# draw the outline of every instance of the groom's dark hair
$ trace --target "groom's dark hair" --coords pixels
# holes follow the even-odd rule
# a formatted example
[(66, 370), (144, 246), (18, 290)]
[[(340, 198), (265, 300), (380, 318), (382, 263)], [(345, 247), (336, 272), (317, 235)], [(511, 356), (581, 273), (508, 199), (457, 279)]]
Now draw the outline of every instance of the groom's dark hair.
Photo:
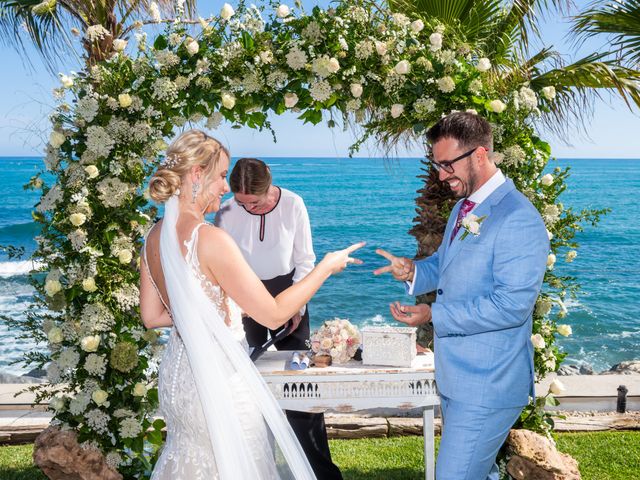
[(427, 139), (431, 146), (440, 140), (447, 138), (452, 138), (458, 141), (461, 148), (471, 148), (482, 146), (486, 148), (490, 153), (493, 149), (493, 138), (491, 126), (487, 120), (476, 114), (468, 112), (455, 112), (444, 117), (428, 130), (427, 135)]

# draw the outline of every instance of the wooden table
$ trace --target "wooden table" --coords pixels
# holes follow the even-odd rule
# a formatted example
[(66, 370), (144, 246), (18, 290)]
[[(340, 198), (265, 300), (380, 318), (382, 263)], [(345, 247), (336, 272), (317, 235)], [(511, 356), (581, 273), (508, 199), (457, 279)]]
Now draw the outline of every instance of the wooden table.
[(435, 480), (434, 416), (434, 407), (439, 404), (434, 375), (433, 354), (429, 353), (418, 355), (411, 366), (407, 368), (362, 365), (362, 362), (352, 360), (345, 365), (334, 365), (324, 368), (309, 368), (305, 370), (290, 370), (288, 365), (292, 352), (281, 351), (277, 352), (266, 352), (255, 364), (283, 409), (318, 413), (330, 410), (341, 412), (378, 408), (394, 408), (405, 410), (419, 407), (423, 409), (423, 424), (425, 467), (425, 476), (427, 480)]

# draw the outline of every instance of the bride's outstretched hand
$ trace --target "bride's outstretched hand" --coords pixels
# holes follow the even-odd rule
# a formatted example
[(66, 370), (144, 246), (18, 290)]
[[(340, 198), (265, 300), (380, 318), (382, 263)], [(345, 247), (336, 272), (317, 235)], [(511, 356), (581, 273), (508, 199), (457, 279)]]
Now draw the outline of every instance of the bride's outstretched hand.
[(350, 256), (350, 254), (364, 246), (367, 242), (359, 242), (344, 249), (327, 253), (321, 263), (326, 265), (332, 275), (340, 272), (346, 268), (348, 264), (363, 264), (362, 260)]

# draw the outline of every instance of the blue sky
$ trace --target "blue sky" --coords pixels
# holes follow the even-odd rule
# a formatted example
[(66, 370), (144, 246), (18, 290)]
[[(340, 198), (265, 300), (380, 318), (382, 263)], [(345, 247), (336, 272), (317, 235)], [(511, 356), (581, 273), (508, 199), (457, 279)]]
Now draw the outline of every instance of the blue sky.
[[(53, 106), (51, 90), (60, 83), (46, 71), (36, 53), (32, 51), (28, 53), (34, 67), (29, 67), (22, 55), (4, 46), (0, 51), (0, 63), (3, 73), (0, 77), (0, 87), (3, 94), (0, 98), (0, 156), (39, 155), (48, 135), (47, 117)], [(340, 129), (330, 129), (323, 125), (303, 125), (293, 114), (271, 118), (279, 142), (274, 143), (270, 132), (259, 132), (248, 129), (233, 129), (223, 126), (214, 133), (230, 147), (234, 156), (259, 156), (344, 157), (355, 138), (351, 132), (344, 132)], [(577, 130), (570, 132), (569, 138), (559, 138), (549, 134), (544, 135), (551, 143), (554, 155), (560, 158), (640, 158), (640, 141), (637, 136), (640, 131), (640, 112), (636, 107), (632, 113), (622, 101), (605, 95), (605, 99), (595, 102), (593, 118), (586, 120), (587, 135)], [(547, 46), (552, 45), (569, 60), (577, 58), (580, 53), (565, 38), (568, 28), (566, 20), (557, 15), (543, 21), (542, 42)], [(212, 12), (217, 13), (224, 2), (216, 1), (199, 2), (201, 14), (205, 16)], [(360, 151), (359, 156), (379, 156), (380, 152), (371, 143)], [(600, 42), (593, 41), (584, 46), (581, 51), (596, 51)], [(420, 149), (398, 152), (402, 156), (421, 156)], [(327, 6), (328, 1), (303, 1), (306, 9), (316, 4)], [(71, 58), (67, 70), (78, 69), (77, 64)], [(578, 6), (587, 3), (579, 0)]]

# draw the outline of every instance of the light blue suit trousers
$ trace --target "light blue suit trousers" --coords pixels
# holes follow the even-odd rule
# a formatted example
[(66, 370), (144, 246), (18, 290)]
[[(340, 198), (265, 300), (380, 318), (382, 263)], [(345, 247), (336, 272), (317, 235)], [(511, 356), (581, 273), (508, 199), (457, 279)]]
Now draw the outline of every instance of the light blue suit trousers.
[(435, 254), (415, 263), (414, 281), (407, 291), (414, 295), (436, 291), (438, 296), (432, 306), (432, 322), (434, 329), (435, 372), (437, 385), (442, 399), (444, 416), (442, 441), (437, 462), (437, 480), (493, 480), (495, 457), (511, 426), (534, 393), (533, 347), (530, 340), (532, 329), (532, 314), (545, 272), (549, 241), (542, 218), (530, 201), (516, 189), (512, 181), (508, 179), (472, 211), (477, 217), (485, 216), (478, 236), (468, 235), (462, 240), (464, 229), (460, 229), (450, 244), (449, 240), (462, 202), (458, 202), (451, 213), (442, 244)]

